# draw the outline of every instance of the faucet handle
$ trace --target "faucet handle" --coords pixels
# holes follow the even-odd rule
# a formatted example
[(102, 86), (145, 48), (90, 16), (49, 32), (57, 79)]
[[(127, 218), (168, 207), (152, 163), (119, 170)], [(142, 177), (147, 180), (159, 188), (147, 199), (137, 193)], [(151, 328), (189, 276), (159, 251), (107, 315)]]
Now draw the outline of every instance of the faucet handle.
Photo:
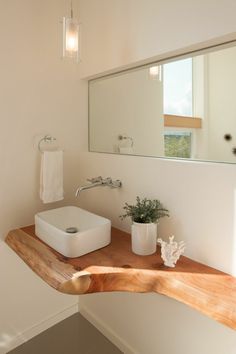
[(119, 180), (114, 180), (116, 181), (112, 181), (112, 188), (121, 188), (122, 186), (122, 182)]
[(120, 188), (122, 186), (122, 182), (119, 180), (114, 180), (116, 181), (112, 180), (112, 178), (110, 177), (108, 177), (103, 180), (103, 184), (108, 186), (112, 188)]
[(100, 176), (96, 177), (90, 179), (87, 179), (88, 182), (93, 183), (102, 182), (102, 177)]
[(103, 179), (103, 184), (108, 186), (112, 185), (112, 181), (113, 182), (111, 177), (106, 177), (108, 178)]

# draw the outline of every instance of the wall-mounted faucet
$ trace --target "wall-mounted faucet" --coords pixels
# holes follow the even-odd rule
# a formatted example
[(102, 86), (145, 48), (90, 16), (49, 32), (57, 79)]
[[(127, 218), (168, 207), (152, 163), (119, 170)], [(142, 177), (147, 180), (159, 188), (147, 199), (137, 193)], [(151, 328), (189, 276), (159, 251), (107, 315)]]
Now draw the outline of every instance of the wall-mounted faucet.
[(90, 182), (90, 183), (80, 187), (76, 190), (75, 196), (78, 197), (80, 193), (84, 190), (93, 188), (99, 186), (107, 186), (111, 188), (121, 188), (122, 184), (123, 183), (119, 180), (117, 180), (113, 181), (111, 177), (103, 178), (100, 175), (99, 177), (92, 178), (86, 180)]

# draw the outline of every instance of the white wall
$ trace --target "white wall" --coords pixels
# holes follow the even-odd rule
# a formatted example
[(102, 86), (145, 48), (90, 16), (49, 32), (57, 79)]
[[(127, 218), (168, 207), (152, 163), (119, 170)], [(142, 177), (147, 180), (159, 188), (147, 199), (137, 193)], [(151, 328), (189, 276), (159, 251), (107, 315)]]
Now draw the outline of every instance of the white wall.
[[(90, 153), (81, 153), (79, 159), (80, 182), (83, 183), (87, 177), (102, 175), (121, 179), (123, 183), (122, 190), (95, 189), (84, 192), (77, 203), (111, 219), (114, 225), (128, 230), (130, 224), (121, 222), (117, 216), (121, 214), (124, 201), (133, 202), (136, 195), (159, 198), (170, 210), (172, 218), (161, 221), (159, 230), (160, 236), (165, 237), (173, 233), (180, 239), (186, 240), (188, 244), (187, 253), (192, 258), (226, 271), (235, 273), (235, 203), (236, 169), (234, 165), (171, 161), (158, 159)], [(196, 45), (219, 36), (224, 36), (236, 30), (234, 15), (236, 8), (236, 4), (233, 0), (220, 1), (206, 0), (194, 1), (150, 0), (146, 1), (138, 0), (80, 0), (80, 13), (83, 26), (83, 61), (80, 66), (84, 75), (95, 75), (100, 72), (158, 55), (188, 46)], [(234, 331), (173, 300), (154, 294), (114, 294), (97, 294), (80, 297), (80, 304), (83, 308), (83, 312), (120, 343), (127, 343), (136, 353), (147, 354), (234, 354), (236, 346), (236, 335)]]
[(108, 70), (152, 57), (160, 56), (163, 54), (206, 41), (235, 32), (234, 13), (236, 7), (234, 0), (201, 0), (197, 1), (181, 0), (150, 0), (146, 1), (142, 0), (79, 0), (80, 20), (82, 23), (82, 45), (83, 43), (81, 68), (84, 76), (91, 76)]
[(2, 242), (9, 230), (33, 223), (35, 212), (44, 208), (50, 208), (64, 204), (60, 203), (44, 206), (39, 199), (39, 166), (40, 154), (34, 146), (38, 139), (46, 133), (54, 135), (57, 139), (57, 144), (65, 150), (65, 204), (74, 201), (74, 192), (77, 182), (75, 171), (78, 150), (86, 146), (81, 132), (85, 131), (86, 113), (82, 110), (86, 103), (87, 84), (79, 80), (78, 65), (60, 61), (60, 18), (64, 15), (66, 8), (64, 0), (13, 0), (0, 2), (0, 39), (1, 47), (0, 70), (0, 195), (0, 275), (1, 282), (0, 291), (0, 350), (1, 354), (55, 322), (69, 315), (77, 309), (77, 297), (66, 296), (59, 293), (49, 287), (29, 269), (7, 245)]

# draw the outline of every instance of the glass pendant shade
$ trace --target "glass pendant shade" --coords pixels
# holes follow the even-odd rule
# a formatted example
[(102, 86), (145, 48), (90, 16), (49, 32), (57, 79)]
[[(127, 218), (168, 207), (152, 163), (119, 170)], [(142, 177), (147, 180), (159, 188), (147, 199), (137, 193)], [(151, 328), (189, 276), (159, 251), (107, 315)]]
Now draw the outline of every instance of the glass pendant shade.
[(63, 58), (71, 58), (77, 61), (79, 60), (79, 25), (78, 21), (73, 18), (69, 18), (65, 17), (63, 19)]

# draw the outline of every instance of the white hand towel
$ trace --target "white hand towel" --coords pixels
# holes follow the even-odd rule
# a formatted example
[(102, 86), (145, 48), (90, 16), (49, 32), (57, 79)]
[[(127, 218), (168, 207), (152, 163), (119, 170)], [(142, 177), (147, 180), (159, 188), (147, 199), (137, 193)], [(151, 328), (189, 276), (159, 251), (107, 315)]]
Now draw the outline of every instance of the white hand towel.
[(133, 147), (119, 147), (119, 153), (122, 154), (134, 154), (134, 150)]
[(45, 203), (49, 203), (58, 201), (64, 199), (63, 182), (63, 151), (44, 151), (42, 154), (41, 164), (40, 185), (40, 199)]

